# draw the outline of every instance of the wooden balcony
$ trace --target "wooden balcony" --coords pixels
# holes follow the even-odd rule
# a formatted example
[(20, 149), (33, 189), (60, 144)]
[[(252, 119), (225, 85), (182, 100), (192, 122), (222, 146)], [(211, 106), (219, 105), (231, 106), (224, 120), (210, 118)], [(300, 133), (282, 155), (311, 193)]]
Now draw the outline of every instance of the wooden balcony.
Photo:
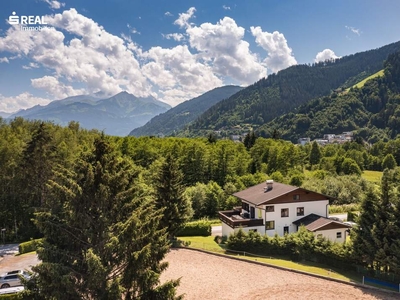
[(264, 225), (263, 220), (264, 219), (257, 219), (245, 218), (240, 215), (240, 210), (234, 209), (235, 210), (223, 211), (219, 211), (219, 219), (226, 224), (232, 228), (247, 227), (251, 227), (262, 226)]

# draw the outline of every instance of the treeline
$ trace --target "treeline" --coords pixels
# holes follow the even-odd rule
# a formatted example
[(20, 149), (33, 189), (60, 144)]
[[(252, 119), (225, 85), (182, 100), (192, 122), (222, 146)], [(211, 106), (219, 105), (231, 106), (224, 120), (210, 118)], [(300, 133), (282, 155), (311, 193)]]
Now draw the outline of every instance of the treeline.
[[(218, 210), (229, 209), (239, 203), (232, 194), (270, 178), (276, 181), (304, 187), (333, 196), (337, 199), (331, 204), (345, 204), (358, 203), (365, 197), (367, 188), (371, 184), (360, 177), (364, 170), (374, 170), (393, 169), (400, 164), (400, 139), (377, 143), (371, 146), (360, 142), (349, 142), (342, 145), (328, 145), (321, 147), (314, 143), (300, 146), (281, 140), (252, 137), (246, 139), (246, 144), (238, 143), (228, 140), (175, 138), (127, 137), (107, 137), (107, 141), (115, 151), (120, 159), (127, 159), (140, 178), (143, 185), (153, 195), (166, 194), (163, 199), (176, 197), (187, 202), (191, 211), (188, 215), (196, 219), (203, 217), (215, 217)], [(103, 135), (99, 132), (80, 129), (78, 123), (72, 122), (66, 127), (35, 121), (26, 121), (18, 117), (9, 123), (0, 121), (0, 226), (5, 229), (5, 241), (21, 241), (42, 236), (32, 222), (33, 217), (50, 199), (48, 188), (60, 168), (73, 171), (80, 157), (93, 151), (95, 140)], [(160, 171), (169, 181), (160, 180)], [(163, 191), (162, 183), (167, 184)]]
[(226, 127), (249, 124), (254, 128), (270, 121), (276, 117), (292, 111), (296, 108), (314, 98), (330, 94), (331, 91), (349, 83), (353, 77), (365, 78), (381, 69), (384, 61), (390, 54), (400, 50), (400, 43), (398, 42), (380, 48), (348, 56), (332, 61), (327, 61), (312, 65), (296, 65), (269, 76), (240, 91), (229, 98), (218, 103), (209, 109), (190, 125), (189, 130), (191, 135), (197, 135), (204, 130), (211, 129), (216, 130)]
[(329, 133), (339, 134), (345, 131), (355, 131), (355, 137), (359, 137), (369, 142), (374, 143), (380, 140), (387, 140), (395, 138), (399, 134), (400, 122), (400, 52), (389, 55), (384, 65), (384, 76), (371, 79), (365, 83), (362, 88), (352, 88), (348, 91), (340, 92), (335, 92), (330, 95), (315, 99), (300, 107), (295, 111), (279, 117), (258, 129), (260, 133), (268, 134), (268, 128), (278, 128), (282, 137), (289, 140), (296, 141), (301, 137), (322, 138), (324, 134)]

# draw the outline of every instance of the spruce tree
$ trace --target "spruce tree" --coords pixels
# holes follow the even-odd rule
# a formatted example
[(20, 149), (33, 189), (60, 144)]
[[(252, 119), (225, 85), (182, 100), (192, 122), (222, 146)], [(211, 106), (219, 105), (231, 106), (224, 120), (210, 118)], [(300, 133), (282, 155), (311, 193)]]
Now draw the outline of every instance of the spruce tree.
[(321, 159), (322, 155), (319, 145), (314, 141), (312, 144), (311, 150), (309, 158), (309, 161), (311, 166), (319, 164), (319, 163)]
[(50, 182), (52, 197), (45, 210), (36, 214), (36, 224), (44, 236), (43, 246), (37, 252), (42, 263), (32, 268), (37, 274), (25, 293), (26, 299), (159, 299), (175, 299), (175, 289), (179, 281), (171, 281), (161, 285), (159, 279), (160, 273), (167, 267), (167, 263), (161, 261), (169, 249), (165, 230), (160, 230), (159, 225), (162, 215), (154, 206), (154, 202), (144, 184), (140, 183), (138, 169), (126, 158), (118, 157), (105, 138), (101, 137), (95, 140), (93, 151), (81, 157), (77, 163), (73, 172), (62, 169), (56, 171), (56, 179)]
[(163, 215), (160, 221), (160, 228), (166, 228), (167, 231), (170, 238), (174, 237), (177, 232), (181, 229), (185, 222), (192, 218), (193, 213), (190, 201), (183, 195), (184, 191), (184, 187), (182, 181), (183, 174), (179, 169), (176, 161), (171, 154), (168, 154), (160, 169), (155, 184), (156, 196), (156, 208), (163, 211)]

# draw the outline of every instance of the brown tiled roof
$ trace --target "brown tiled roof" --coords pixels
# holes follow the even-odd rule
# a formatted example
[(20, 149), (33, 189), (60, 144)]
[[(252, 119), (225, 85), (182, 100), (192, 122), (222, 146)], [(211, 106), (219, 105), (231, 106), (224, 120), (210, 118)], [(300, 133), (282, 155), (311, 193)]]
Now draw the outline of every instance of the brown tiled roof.
[(329, 229), (344, 228), (348, 228), (352, 227), (348, 225), (331, 219), (316, 215), (317, 214), (311, 214), (293, 222), (293, 224), (298, 225), (296, 226), (304, 225), (306, 229), (313, 232), (319, 230)]
[(260, 184), (259, 184), (242, 191), (232, 194), (241, 199), (257, 205), (276, 198), (283, 195), (300, 188), (284, 184), (276, 182), (273, 183), (273, 188), (268, 191), (263, 190), (266, 186), (265, 182)]

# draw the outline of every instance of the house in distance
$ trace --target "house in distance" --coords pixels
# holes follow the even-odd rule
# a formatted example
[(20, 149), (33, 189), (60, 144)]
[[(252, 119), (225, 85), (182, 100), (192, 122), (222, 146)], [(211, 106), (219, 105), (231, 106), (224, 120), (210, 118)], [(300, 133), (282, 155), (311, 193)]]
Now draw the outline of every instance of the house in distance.
[(232, 210), (219, 212), (219, 217), (222, 222), (222, 235), (228, 236), (241, 228), (245, 231), (255, 231), (270, 236), (277, 234), (281, 236), (292, 233), (297, 232), (300, 226), (303, 225), (318, 237), (324, 237), (334, 242), (344, 242), (348, 233), (349, 225), (328, 218), (329, 200), (333, 198), (331, 197), (298, 187), (267, 180), (266, 182), (254, 186), (242, 191), (232, 194), (240, 199), (242, 203), (242, 207), (236, 207)]

